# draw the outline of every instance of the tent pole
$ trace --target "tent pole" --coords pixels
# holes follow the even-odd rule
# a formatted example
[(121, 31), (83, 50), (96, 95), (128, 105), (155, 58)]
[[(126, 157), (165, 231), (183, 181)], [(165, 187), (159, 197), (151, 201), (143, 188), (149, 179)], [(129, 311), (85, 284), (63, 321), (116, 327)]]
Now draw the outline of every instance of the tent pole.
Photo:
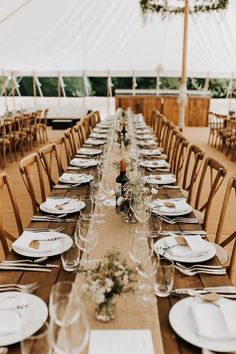
[(180, 131), (183, 131), (183, 129), (185, 125), (185, 108), (187, 104), (187, 77), (186, 73), (187, 69), (187, 47), (188, 27), (189, 7), (189, 0), (185, 0), (184, 22), (183, 45), (182, 64), (182, 71), (180, 88), (179, 97), (179, 120), (178, 124)]
[(35, 110), (36, 108), (36, 81), (35, 72), (33, 75), (33, 88), (34, 102)]
[(60, 101), (61, 93), (61, 89), (60, 76), (60, 72), (58, 72), (58, 104), (60, 107)]

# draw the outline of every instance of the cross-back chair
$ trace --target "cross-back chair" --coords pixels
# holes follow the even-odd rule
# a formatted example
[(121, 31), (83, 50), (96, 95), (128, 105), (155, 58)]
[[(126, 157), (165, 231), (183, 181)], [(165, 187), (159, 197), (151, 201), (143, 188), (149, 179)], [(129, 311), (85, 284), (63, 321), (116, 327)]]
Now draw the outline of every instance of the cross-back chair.
[(22, 177), (27, 190), (30, 196), (33, 210), (33, 213), (36, 213), (38, 208), (39, 208), (40, 204), (46, 200), (46, 196), (44, 180), (42, 166), (39, 155), (37, 153), (33, 153), (26, 157), (21, 160), (19, 166)]
[(201, 169), (205, 153), (201, 148), (196, 145), (190, 145), (188, 149), (185, 165), (184, 169), (182, 186), (183, 190), (187, 192), (187, 199), (190, 204), (191, 204), (193, 191), (194, 186)]
[(40, 148), (38, 153), (41, 159), (41, 162), (44, 169), (47, 175), (48, 180), (50, 188), (51, 191), (59, 177), (63, 172), (60, 155), (58, 150), (56, 146), (56, 144), (50, 144), (46, 146), (41, 148)]
[[(198, 216), (199, 220), (202, 224), (203, 229), (206, 230), (210, 211), (213, 199), (216, 193), (219, 189), (227, 173), (226, 167), (220, 162), (212, 158), (209, 157), (205, 159), (198, 186), (196, 196), (194, 207), (198, 212), (204, 213), (204, 216), (199, 214)], [(202, 190), (207, 186), (209, 187), (207, 192)]]
[(11, 136), (12, 124), (12, 122), (7, 120), (3, 119), (1, 124), (0, 125), (0, 154), (2, 154), (1, 163), (4, 168), (6, 164), (6, 157), (7, 151), (8, 151), (11, 163), (13, 161), (12, 158)]
[(176, 146), (175, 146), (173, 159), (171, 165), (171, 171), (176, 177), (177, 182), (178, 184), (182, 173), (186, 155), (189, 142), (182, 134), (178, 135), (176, 142)]
[(5, 172), (1, 172), (0, 175), (0, 242), (2, 246), (5, 255), (6, 257), (9, 252), (9, 247), (8, 242), (14, 242), (16, 238), (5, 229), (3, 223), (4, 219), (3, 214), (6, 203), (5, 195), (3, 194), (7, 193), (8, 195), (8, 199), (10, 200), (11, 208), (12, 208), (18, 232), (18, 236), (23, 233), (23, 228), (21, 219), (15, 195), (14, 195), (11, 182), (9, 177)]
[(64, 131), (64, 135), (66, 139), (67, 143), (67, 146), (69, 146), (70, 152), (70, 160), (75, 156), (76, 152), (76, 148), (74, 142), (74, 140), (72, 134), (72, 128), (69, 128)]
[(63, 136), (59, 138), (51, 141), (51, 143), (56, 145), (56, 148), (60, 157), (61, 157), (61, 167), (60, 174), (61, 174), (65, 171), (66, 167), (67, 166), (69, 165), (72, 157), (70, 153), (70, 147), (69, 147), (67, 139), (66, 140), (65, 136)]

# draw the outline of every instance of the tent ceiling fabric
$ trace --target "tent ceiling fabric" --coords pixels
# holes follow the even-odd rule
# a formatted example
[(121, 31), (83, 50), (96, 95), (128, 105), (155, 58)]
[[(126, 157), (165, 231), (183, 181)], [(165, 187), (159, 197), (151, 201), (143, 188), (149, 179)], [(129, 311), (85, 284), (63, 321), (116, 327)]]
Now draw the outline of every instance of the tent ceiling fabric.
[[(162, 65), (163, 69), (160, 76), (180, 76), (182, 59), (183, 16), (179, 16), (162, 21), (159, 16), (153, 14), (152, 21), (144, 26), (140, 11), (138, 0), (15, 0), (0, 0), (0, 69), (5, 76), (12, 72), (17, 76), (32, 75), (32, 71), (39, 76), (57, 76), (59, 71), (64, 76), (94, 76), (129, 76), (157, 76), (157, 65)], [(227, 11), (221, 14), (213, 13), (190, 16), (189, 26), (187, 76), (206, 77), (208, 72), (210, 77), (229, 77), (236, 72), (236, 0), (230, 0), (230, 5)]]

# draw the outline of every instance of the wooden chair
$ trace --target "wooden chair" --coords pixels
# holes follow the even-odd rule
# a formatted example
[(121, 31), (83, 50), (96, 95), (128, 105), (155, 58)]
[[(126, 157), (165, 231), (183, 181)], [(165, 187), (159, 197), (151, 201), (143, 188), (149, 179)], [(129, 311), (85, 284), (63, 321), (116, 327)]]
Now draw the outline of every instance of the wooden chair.
[(76, 125), (72, 127), (72, 136), (76, 152), (78, 151), (78, 150), (82, 145), (82, 143), (80, 139), (80, 130), (78, 125)]
[(64, 135), (66, 140), (67, 146), (69, 146), (70, 156), (70, 160), (75, 156), (76, 152), (76, 147), (74, 143), (74, 140), (72, 134), (72, 128), (69, 128), (64, 131)]
[[(222, 205), (221, 212), (218, 223), (215, 239), (215, 244), (217, 251), (217, 255), (223, 265), (227, 262), (227, 271), (231, 279), (232, 277), (232, 273), (236, 268), (236, 231), (234, 231), (222, 241), (222, 233), (225, 222), (230, 198), (234, 191), (234, 201), (236, 194), (236, 177), (231, 177), (228, 181)], [(230, 254), (228, 252), (225, 247), (232, 244), (232, 248)]]
[[(35, 214), (41, 203), (45, 201), (46, 197), (44, 181), (43, 176), (42, 166), (39, 155), (37, 153), (33, 153), (26, 157), (21, 160), (19, 166), (21, 174), (27, 190), (30, 196), (33, 209), (33, 213)], [(39, 194), (38, 191), (38, 185), (39, 187)]]
[(53, 188), (56, 183), (55, 181), (57, 181), (59, 177), (63, 172), (62, 171), (62, 165), (60, 155), (58, 150), (56, 146), (56, 144), (50, 144), (46, 146), (41, 148), (38, 153), (41, 160), (42, 165), (47, 175), (50, 188), (50, 190), (53, 190)]
[(184, 192), (187, 193), (186, 196), (189, 203), (191, 204), (192, 199), (193, 189), (201, 168), (202, 166), (203, 161), (205, 153), (201, 148), (195, 145), (190, 145), (189, 149), (188, 150), (184, 169), (182, 187)]
[(1, 158), (2, 167), (5, 167), (6, 165), (6, 157), (7, 151), (8, 151), (11, 163), (13, 161), (12, 156), (11, 134), (12, 128), (12, 121), (10, 121), (3, 119), (1, 124), (0, 127), (0, 154), (2, 154), (2, 160)]
[(189, 145), (189, 141), (183, 136), (182, 135), (178, 135), (178, 137), (176, 141), (176, 146), (174, 152), (175, 152), (171, 165), (171, 171), (176, 177), (177, 183), (179, 183), (184, 164), (188, 146)]
[(39, 142), (41, 143), (43, 142), (42, 131), (42, 125), (41, 120), (42, 110), (37, 110), (37, 111), (32, 113), (33, 129), (34, 136), (34, 140), (37, 146), (38, 146)]
[(67, 140), (64, 135), (61, 138), (54, 140), (51, 141), (52, 144), (56, 145), (57, 153), (61, 158), (60, 159), (61, 163), (60, 170), (60, 175), (66, 170), (66, 166), (69, 166), (70, 162), (72, 157), (70, 153), (70, 148), (68, 145)]
[(3, 214), (6, 200), (4, 194), (6, 191), (7, 193), (10, 201), (17, 227), (18, 231), (18, 236), (23, 233), (23, 228), (21, 219), (18, 206), (16, 200), (9, 177), (5, 172), (1, 172), (0, 175), (0, 240), (5, 256), (9, 253), (9, 249), (8, 240), (12, 242), (14, 242), (16, 238), (12, 235), (5, 229), (4, 228), (3, 223), (4, 219)]
[[(226, 167), (218, 161), (209, 157), (205, 159), (205, 160), (201, 174), (197, 190), (194, 208), (196, 209), (195, 213), (198, 214), (197, 216), (202, 224), (203, 229), (206, 230), (210, 211), (213, 199), (216, 193), (220, 187), (226, 175), (227, 171)], [(209, 185), (208, 192), (203, 194), (203, 186), (206, 187), (206, 185)]]

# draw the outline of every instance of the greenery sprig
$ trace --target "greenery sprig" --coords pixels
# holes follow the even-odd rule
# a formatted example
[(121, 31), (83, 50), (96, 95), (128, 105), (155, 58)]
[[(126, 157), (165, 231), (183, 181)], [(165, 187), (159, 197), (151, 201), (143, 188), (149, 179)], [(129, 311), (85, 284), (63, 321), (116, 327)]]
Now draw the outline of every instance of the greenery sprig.
[[(146, 18), (147, 14), (151, 12), (152, 13), (156, 13), (160, 15), (163, 19), (169, 16), (174, 15), (183, 14), (185, 6), (174, 6), (169, 4), (169, 0), (139, 0), (140, 5), (143, 17)], [(208, 2), (202, 0), (200, 1), (198, 0), (196, 4), (190, 8), (189, 13), (191, 14), (204, 13), (208, 13), (214, 11), (220, 11), (225, 10), (228, 6), (230, 0), (216, 0)]]

